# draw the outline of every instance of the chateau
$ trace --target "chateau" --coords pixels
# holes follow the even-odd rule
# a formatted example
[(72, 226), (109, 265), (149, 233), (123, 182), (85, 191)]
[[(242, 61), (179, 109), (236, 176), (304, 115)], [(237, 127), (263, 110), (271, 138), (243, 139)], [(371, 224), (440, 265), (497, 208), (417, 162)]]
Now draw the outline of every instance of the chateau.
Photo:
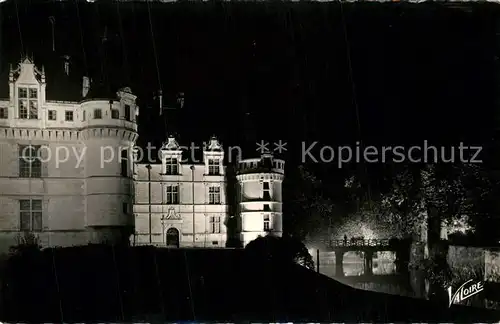
[(91, 243), (116, 242), (129, 242), (133, 245), (152, 245), (170, 247), (226, 247), (229, 239), (236, 239), (244, 245), (260, 235), (282, 235), (282, 183), (284, 175), (284, 162), (266, 154), (259, 158), (238, 161), (235, 174), (230, 177), (226, 172), (223, 147), (214, 136), (203, 150), (203, 163), (196, 164), (182, 163), (182, 151), (175, 138), (169, 136), (160, 150), (161, 164), (146, 164), (138, 161), (134, 149), (137, 138), (139, 108), (136, 103), (136, 97), (127, 86), (111, 94), (82, 75), (76, 87), (69, 86), (74, 79), (68, 60), (46, 77), (44, 66), (37, 67), (31, 59), (25, 58), (14, 68), (10, 68), (4, 84), (0, 84), (0, 112), (0, 251), (5, 251), (27, 233), (35, 235), (43, 247), (81, 245)]

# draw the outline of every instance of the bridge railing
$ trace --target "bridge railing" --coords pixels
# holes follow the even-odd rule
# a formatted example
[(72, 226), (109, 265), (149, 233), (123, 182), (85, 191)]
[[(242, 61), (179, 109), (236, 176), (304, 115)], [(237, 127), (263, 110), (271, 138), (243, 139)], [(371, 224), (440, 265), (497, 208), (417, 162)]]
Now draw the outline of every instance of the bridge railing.
[(366, 247), (389, 246), (389, 239), (350, 239), (346, 240), (331, 240), (329, 244), (333, 247)]

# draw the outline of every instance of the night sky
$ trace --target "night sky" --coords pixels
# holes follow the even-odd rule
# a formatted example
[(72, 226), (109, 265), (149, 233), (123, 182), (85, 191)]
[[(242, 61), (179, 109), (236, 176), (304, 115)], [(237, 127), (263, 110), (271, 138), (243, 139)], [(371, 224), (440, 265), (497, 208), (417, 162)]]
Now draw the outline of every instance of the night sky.
[[(114, 87), (129, 85), (140, 98), (140, 145), (150, 141), (158, 144), (166, 138), (164, 122), (159, 116), (152, 97), (160, 87), (171, 96), (182, 90), (187, 98), (183, 110), (166, 112), (168, 132), (178, 134), (182, 142), (201, 142), (216, 133), (226, 145), (249, 144), (243, 153), (247, 157), (255, 156), (253, 141), (263, 139), (289, 141), (286, 157), (291, 168), (300, 160), (300, 143), (317, 141), (329, 145), (351, 144), (361, 138), (365, 144), (421, 144), (424, 139), (436, 143), (486, 143), (494, 137), (496, 100), (495, 31), (496, 5), (471, 6), (469, 11), (440, 5), (380, 4), (284, 3), (175, 3), (171, 4), (121, 3), (97, 3), (55, 2), (13, 1), (0, 5), (2, 21), (1, 70), (18, 61), (22, 53), (32, 55), (38, 64), (70, 54), (74, 68)], [(52, 52), (50, 15), (55, 17), (56, 53)]]

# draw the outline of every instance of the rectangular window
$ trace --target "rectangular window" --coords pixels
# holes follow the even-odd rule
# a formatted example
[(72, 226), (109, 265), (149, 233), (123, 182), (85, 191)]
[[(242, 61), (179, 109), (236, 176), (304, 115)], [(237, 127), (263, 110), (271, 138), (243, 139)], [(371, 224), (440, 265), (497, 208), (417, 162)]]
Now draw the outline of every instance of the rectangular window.
[(178, 165), (178, 160), (174, 158), (167, 158), (166, 161), (166, 174), (169, 175), (175, 175), (179, 174)]
[(128, 203), (124, 202), (123, 204), (122, 202), (122, 211), (124, 215), (125, 213), (125, 215), (129, 213), (128, 208)]
[(220, 225), (220, 217), (218, 216), (211, 216), (210, 219), (209, 229), (210, 233), (220, 233), (221, 228)]
[(95, 109), (94, 112), (94, 119), (102, 119), (102, 113), (101, 109)]
[(37, 89), (27, 88), (18, 88), (18, 101), (19, 119), (38, 119), (38, 102)]
[(220, 165), (219, 160), (215, 159), (209, 159), (208, 161), (209, 175), (219, 175), (220, 173)]
[(8, 108), (3, 107), (1, 108), (0, 109), (0, 119), (8, 119)]
[(221, 187), (209, 187), (209, 204), (219, 204), (221, 203), (220, 188)]
[(38, 102), (35, 100), (29, 100), (29, 119), (38, 119)]
[(31, 200), (20, 200), (20, 231), (32, 231), (37, 232), (42, 231), (42, 200), (29, 199)]
[(268, 182), (263, 182), (263, 200), (269, 201), (270, 199), (271, 201), (270, 188), (270, 183)]
[(37, 93), (37, 89), (30, 88), (29, 91), (29, 98), (32, 99), (36, 99), (38, 98)]
[(167, 186), (167, 193), (166, 191), (167, 196), (166, 203), (169, 204), (179, 204), (179, 187), (175, 185), (170, 185), (172, 186)]
[(82, 121), (85, 122), (86, 120), (86, 112), (84, 111), (82, 111)]
[(119, 119), (119, 110), (117, 109), (111, 109), (111, 115), (112, 119)]
[(73, 111), (65, 111), (65, 120), (68, 121), (73, 121), (74, 115)]
[(19, 88), (18, 91), (18, 98), (21, 98), (26, 99), (27, 97), (27, 88)]
[(264, 231), (269, 231), (271, 230), (270, 217), (268, 214), (264, 214), (263, 219), (263, 227)]
[(26, 178), (41, 178), (41, 165), (40, 146), (19, 146), (19, 177)]
[(19, 111), (19, 118), (22, 119), (28, 119), (28, 105), (27, 100), (20, 99), (18, 103)]
[(270, 205), (268, 204), (264, 204), (264, 206), (263, 210), (266, 211), (271, 211)]
[(121, 151), (121, 176), (126, 177), (128, 177), (129, 162), (128, 151), (127, 149)]
[(55, 121), (57, 118), (57, 114), (56, 110), (49, 110), (48, 113), (48, 120)]
[(131, 121), (131, 109), (130, 105), (126, 105), (124, 106), (125, 120), (130, 121)]

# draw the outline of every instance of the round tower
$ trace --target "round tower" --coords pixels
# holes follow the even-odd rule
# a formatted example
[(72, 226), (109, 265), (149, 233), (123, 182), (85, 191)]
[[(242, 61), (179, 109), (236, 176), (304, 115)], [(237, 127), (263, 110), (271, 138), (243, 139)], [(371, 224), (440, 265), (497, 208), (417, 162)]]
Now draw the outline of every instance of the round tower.
[(136, 96), (132, 94), (130, 88), (122, 88), (116, 94), (116, 100), (94, 98), (86, 100), (81, 103), (82, 120), (82, 135), (85, 146), (85, 173), (86, 215), (85, 226), (89, 234), (89, 240), (93, 243), (105, 243), (126, 242), (133, 232), (134, 220), (132, 211), (133, 205), (133, 147), (138, 136), (136, 116), (138, 115), (138, 108), (136, 104)]
[(239, 196), (238, 207), (238, 213), (240, 220), (240, 226), (241, 240), (244, 246), (258, 237), (268, 235), (281, 236), (283, 231), (282, 224), (282, 184), (284, 177), (284, 161), (279, 159), (274, 159), (271, 154), (264, 154), (259, 158), (239, 160), (237, 174), (237, 195)]

